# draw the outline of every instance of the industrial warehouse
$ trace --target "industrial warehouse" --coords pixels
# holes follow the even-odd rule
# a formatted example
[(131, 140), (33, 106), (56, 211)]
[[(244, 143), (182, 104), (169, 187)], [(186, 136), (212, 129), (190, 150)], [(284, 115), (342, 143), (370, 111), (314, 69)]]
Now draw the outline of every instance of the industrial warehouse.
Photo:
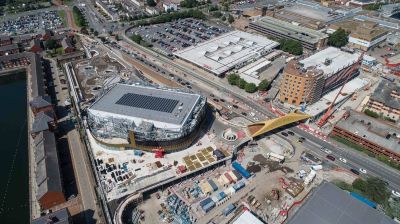
[(222, 35), (200, 44), (182, 50), (173, 54), (177, 57), (194, 64), (218, 76), (223, 74), (230, 70), (239, 68), (254, 60), (256, 60), (272, 51), (276, 47), (280, 44), (261, 36), (243, 32), (241, 31), (234, 31)]
[(171, 89), (159, 89), (154, 87), (138, 85), (115, 84), (103, 93), (96, 102), (92, 104), (88, 110), (88, 122), (91, 132), (96, 139), (104, 144), (111, 146), (122, 146), (147, 150), (161, 146), (170, 151), (182, 149), (190, 145), (195, 137), (196, 132), (194, 132), (199, 126), (204, 117), (206, 106), (206, 99), (199, 95)]

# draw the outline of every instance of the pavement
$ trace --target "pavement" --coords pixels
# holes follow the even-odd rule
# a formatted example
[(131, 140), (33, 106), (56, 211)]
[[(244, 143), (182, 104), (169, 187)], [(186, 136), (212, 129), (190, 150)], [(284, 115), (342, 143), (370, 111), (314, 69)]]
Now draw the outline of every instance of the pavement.
[(78, 187), (79, 194), (80, 194), (84, 210), (85, 223), (89, 224), (93, 223), (103, 223), (100, 218), (98, 212), (98, 205), (97, 198), (95, 192), (95, 186), (93, 183), (93, 177), (91, 173), (87, 156), (84, 151), (84, 148), (81, 143), (79, 134), (77, 130), (74, 129), (68, 133), (68, 141), (75, 171)]

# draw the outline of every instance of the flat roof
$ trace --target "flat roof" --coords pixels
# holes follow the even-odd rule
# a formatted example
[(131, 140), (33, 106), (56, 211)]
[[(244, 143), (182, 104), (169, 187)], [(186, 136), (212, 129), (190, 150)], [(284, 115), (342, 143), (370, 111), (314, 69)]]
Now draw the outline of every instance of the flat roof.
[[(303, 67), (307, 69), (311, 67), (322, 70), (324, 74), (328, 77), (336, 73), (344, 68), (349, 66), (353, 64), (359, 59), (360, 53), (354, 53), (352, 54), (333, 47), (329, 47), (325, 49), (318, 52), (314, 54), (309, 57), (298, 62), (303, 65)], [(325, 63), (329, 60), (329, 63)]]
[(394, 224), (395, 222), (385, 215), (377, 210), (372, 208), (359, 200), (351, 196), (348, 192), (344, 191), (333, 184), (328, 182), (323, 182), (312, 194), (310, 197), (296, 213), (289, 219), (288, 224), (309, 224), (313, 223), (324, 224)]
[(237, 65), (246, 62), (251, 59), (260, 57), (262, 53), (270, 51), (279, 45), (279, 43), (262, 36), (239, 31), (232, 31), (202, 43), (195, 45), (174, 53), (176, 56), (191, 62), (217, 75), (219, 75), (233, 68)]
[(392, 96), (391, 97), (392, 92), (396, 92), (399, 96), (400, 94), (400, 84), (395, 83), (387, 80), (382, 80), (369, 99), (380, 102), (387, 106), (392, 108), (399, 109), (400, 111), (400, 98)]
[(247, 210), (243, 212), (232, 224), (264, 224), (264, 222), (260, 221), (257, 217), (253, 215), (250, 211)]
[(324, 39), (328, 37), (328, 35), (324, 33), (308, 28), (300, 26), (295, 25), (291, 23), (280, 20), (269, 16), (265, 16), (253, 22), (252, 23), (271, 30), (288, 35), (294, 38), (305, 42), (314, 44), (318, 42), (319, 40)]
[(89, 110), (93, 110), (97, 111), (110, 113), (119, 115), (169, 123), (174, 124), (182, 124), (188, 115), (193, 111), (194, 107), (198, 102), (200, 98), (200, 95), (196, 94), (180, 92), (176, 90), (166, 89), (159, 89), (154, 87), (137, 85), (117, 84), (112, 87), (94, 103), (90, 106)]
[(340, 90), (341, 86), (326, 94), (319, 100), (311, 105), (307, 106), (305, 112), (305, 113), (310, 115), (312, 116), (316, 116), (327, 110), (329, 106), (336, 96), (338, 95), (338, 97), (335, 104), (339, 104), (340, 103), (347, 98), (351, 96), (355, 91), (359, 90), (368, 84), (369, 80), (365, 79), (357, 78), (355, 78), (346, 83), (342, 91), (343, 94), (338, 94)]
[(388, 139), (387, 140), (386, 136), (395, 134), (400, 138), (400, 129), (394, 125), (392, 125), (388, 122), (382, 121), (368, 116), (363, 113), (357, 112), (352, 110), (349, 115), (347, 119), (342, 119), (335, 125), (338, 127), (368, 140), (396, 153), (400, 154), (400, 148), (399, 139), (393, 136)]

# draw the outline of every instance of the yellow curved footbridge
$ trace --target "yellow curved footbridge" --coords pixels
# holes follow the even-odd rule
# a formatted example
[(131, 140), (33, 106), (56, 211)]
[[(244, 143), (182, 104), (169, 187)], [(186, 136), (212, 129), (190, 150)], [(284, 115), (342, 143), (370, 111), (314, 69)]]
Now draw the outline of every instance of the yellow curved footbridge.
[(295, 111), (287, 114), (281, 117), (255, 123), (248, 125), (248, 130), (251, 137), (254, 138), (261, 135), (280, 127), (312, 117), (311, 115), (306, 114)]

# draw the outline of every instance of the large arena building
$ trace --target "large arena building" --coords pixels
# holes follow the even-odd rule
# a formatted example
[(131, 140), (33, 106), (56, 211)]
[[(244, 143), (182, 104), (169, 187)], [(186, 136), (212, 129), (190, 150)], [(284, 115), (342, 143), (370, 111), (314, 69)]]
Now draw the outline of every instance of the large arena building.
[(103, 93), (88, 109), (88, 124), (92, 134), (98, 141), (105, 145), (112, 146), (130, 148), (134, 148), (148, 151), (158, 147), (162, 147), (167, 151), (175, 151), (183, 149), (191, 144), (196, 136), (197, 131), (194, 131), (200, 126), (205, 114), (206, 102), (206, 98), (197, 94), (189, 93), (174, 89), (162, 89), (149, 86), (120, 84), (116, 84), (103, 92)]
[(220, 76), (230, 70), (240, 68), (251, 62), (256, 60), (272, 51), (276, 47), (280, 44), (275, 41), (270, 40), (262, 36), (239, 31), (234, 31), (227, 33), (200, 44), (190, 47), (184, 49), (173, 54), (179, 58), (194, 64), (216, 75)]

